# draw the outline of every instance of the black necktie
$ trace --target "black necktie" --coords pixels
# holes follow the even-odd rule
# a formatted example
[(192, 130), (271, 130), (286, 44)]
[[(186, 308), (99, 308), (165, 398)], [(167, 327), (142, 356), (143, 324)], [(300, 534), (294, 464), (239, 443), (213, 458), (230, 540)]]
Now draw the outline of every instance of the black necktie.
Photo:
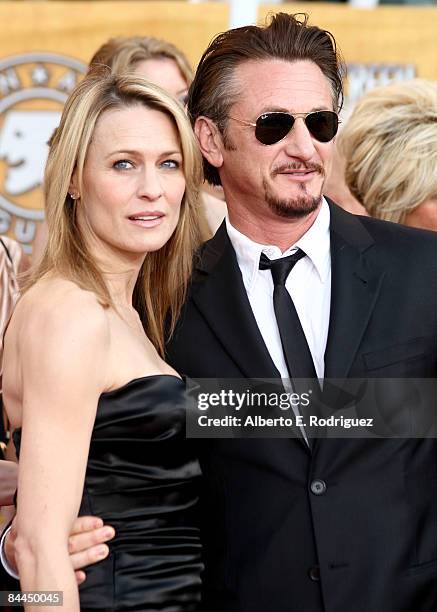
[(282, 258), (271, 260), (263, 253), (261, 255), (259, 269), (270, 269), (274, 284), (273, 303), (284, 354), (291, 379), (317, 379), (317, 376), (311, 354), (297, 313), (292, 299), (285, 286), (286, 279), (296, 263), (306, 255), (300, 248), (292, 255)]

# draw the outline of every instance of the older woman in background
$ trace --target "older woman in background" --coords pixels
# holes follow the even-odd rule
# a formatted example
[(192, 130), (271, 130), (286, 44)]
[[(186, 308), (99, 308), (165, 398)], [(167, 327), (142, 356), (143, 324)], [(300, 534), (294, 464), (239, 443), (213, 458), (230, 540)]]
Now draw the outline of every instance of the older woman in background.
[(185, 106), (187, 100), (188, 88), (193, 78), (193, 72), (188, 60), (181, 50), (167, 41), (151, 37), (119, 37), (110, 39), (98, 49), (92, 58), (89, 65), (89, 72), (107, 65), (113, 72), (119, 74), (127, 72), (134, 72), (139, 74), (168, 92)]
[(413, 81), (394, 83), (371, 91), (361, 99), (338, 137), (337, 144), (340, 154), (344, 157), (346, 183), (354, 197), (361, 203), (370, 215), (378, 218), (424, 229), (437, 230), (437, 83), (419, 79)]

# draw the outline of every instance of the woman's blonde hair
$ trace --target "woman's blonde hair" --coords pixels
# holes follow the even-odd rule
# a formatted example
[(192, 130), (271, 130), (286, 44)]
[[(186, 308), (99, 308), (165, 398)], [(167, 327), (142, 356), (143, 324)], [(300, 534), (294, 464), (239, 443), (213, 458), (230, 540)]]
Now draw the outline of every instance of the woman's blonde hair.
[(396, 222), (404, 222), (406, 214), (429, 198), (437, 195), (437, 83), (419, 79), (396, 83), (372, 90), (360, 100), (338, 137), (337, 144), (345, 160), (345, 179), (350, 190), (372, 216)]
[(77, 172), (79, 191), (83, 193), (82, 184), (83, 171), (90, 143), (99, 117), (106, 111), (140, 105), (162, 112), (172, 120), (178, 132), (181, 146), (186, 187), (181, 206), (180, 217), (175, 232), (161, 249), (147, 254), (139, 274), (134, 291), (133, 304), (142, 319), (146, 333), (162, 356), (164, 352), (165, 330), (171, 335), (184, 300), (192, 268), (193, 255), (201, 242), (198, 220), (200, 203), (199, 188), (202, 177), (200, 152), (184, 110), (173, 98), (141, 77), (130, 75), (122, 76), (110, 75), (107, 71), (85, 77), (72, 92), (64, 108), (59, 127), (52, 138), (44, 179), (45, 209), (48, 228), (48, 242), (42, 260), (27, 282), (27, 289), (44, 275), (55, 273), (71, 280), (84, 289), (93, 291), (104, 306), (114, 306), (102, 273), (89, 251), (79, 226), (76, 213), (76, 202), (68, 193), (73, 171)]
[(121, 74), (133, 71), (139, 62), (152, 59), (169, 59), (174, 61), (177, 65), (188, 86), (191, 84), (193, 77), (193, 72), (190, 64), (184, 53), (175, 46), (167, 41), (151, 37), (144, 37), (137, 36), (133, 37), (119, 37), (110, 39), (103, 45), (99, 48), (92, 58), (89, 65), (89, 71), (103, 67), (109, 67), (113, 73)]

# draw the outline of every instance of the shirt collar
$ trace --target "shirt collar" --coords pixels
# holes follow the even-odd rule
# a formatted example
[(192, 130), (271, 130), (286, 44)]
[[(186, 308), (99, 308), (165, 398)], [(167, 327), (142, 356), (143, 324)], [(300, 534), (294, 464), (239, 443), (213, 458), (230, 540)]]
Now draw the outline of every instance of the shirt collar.
[(247, 291), (251, 291), (255, 282), (259, 268), (259, 262), (262, 251), (271, 259), (287, 256), (299, 247), (304, 251), (315, 268), (322, 284), (328, 280), (330, 268), (330, 208), (323, 197), (320, 210), (313, 224), (303, 236), (283, 254), (276, 245), (265, 245), (255, 242), (232, 226), (227, 215), (226, 219), (226, 227), (229, 238), (236, 253), (237, 260), (242, 274), (244, 283)]

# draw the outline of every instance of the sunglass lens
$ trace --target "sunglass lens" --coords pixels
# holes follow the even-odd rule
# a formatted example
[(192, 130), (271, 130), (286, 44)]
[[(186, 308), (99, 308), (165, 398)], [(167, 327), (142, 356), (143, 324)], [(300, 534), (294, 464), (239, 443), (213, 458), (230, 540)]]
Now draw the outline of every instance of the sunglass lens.
[(257, 119), (255, 133), (257, 140), (263, 144), (268, 145), (275, 144), (284, 138), (291, 129), (294, 123), (294, 118), (287, 113), (276, 112), (263, 114)]
[(314, 138), (320, 142), (328, 142), (333, 139), (337, 132), (338, 128), (338, 117), (336, 113), (332, 111), (320, 111), (308, 114), (305, 121), (308, 129)]

